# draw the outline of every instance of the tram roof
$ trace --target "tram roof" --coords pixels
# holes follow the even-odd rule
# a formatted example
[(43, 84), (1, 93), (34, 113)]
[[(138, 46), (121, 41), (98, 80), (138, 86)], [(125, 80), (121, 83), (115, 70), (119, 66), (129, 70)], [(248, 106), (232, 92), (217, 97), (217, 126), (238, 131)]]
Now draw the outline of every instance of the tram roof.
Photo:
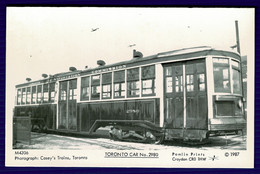
[(151, 63), (160, 62), (167, 59), (174, 60), (183, 59), (183, 58), (199, 56), (216, 55), (214, 54), (218, 53), (218, 55), (229, 56), (237, 57), (239, 60), (239, 54), (235, 52), (222, 50), (223, 49), (215, 49), (209, 46), (201, 46), (197, 47), (185, 48), (181, 49), (164, 52), (159, 53), (154, 55), (148, 56), (141, 58), (133, 58), (129, 60), (123, 61), (116, 63), (97, 67), (84, 70), (82, 70), (82, 74), (92, 74), (91, 71), (96, 70), (103, 69), (120, 65), (126, 65), (126, 67), (136, 66), (141, 65), (143, 65)]
[(61, 78), (65, 76), (68, 76), (76, 74), (83, 75), (89, 74), (93, 74), (93, 71), (97, 71), (103, 69), (109, 68), (117, 66), (124, 65), (127, 67), (142, 65), (158, 62), (169, 59), (176, 60), (183, 58), (195, 56), (199, 56), (214, 55), (217, 53), (220, 55), (226, 56), (230, 56), (237, 57), (240, 61), (240, 56), (237, 52), (227, 51), (226, 51), (222, 49), (215, 49), (209, 46), (201, 46), (197, 47), (193, 47), (174, 50), (160, 53), (140, 58), (134, 58), (130, 60), (122, 61), (117, 63), (101, 66), (100, 66), (93, 68), (89, 68), (84, 70), (80, 70), (64, 72), (55, 74), (47, 78), (39, 80), (28, 82), (22, 84), (16, 85), (16, 88), (36, 83), (47, 83), (49, 80), (57, 78)]

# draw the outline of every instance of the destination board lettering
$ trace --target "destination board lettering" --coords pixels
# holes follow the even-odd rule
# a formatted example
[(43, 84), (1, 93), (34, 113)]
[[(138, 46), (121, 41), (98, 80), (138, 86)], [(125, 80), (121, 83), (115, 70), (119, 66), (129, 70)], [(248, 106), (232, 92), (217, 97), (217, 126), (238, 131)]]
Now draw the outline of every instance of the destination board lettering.
[(93, 70), (92, 73), (99, 73), (108, 71), (117, 70), (121, 69), (126, 68), (126, 65), (118, 65), (120, 66), (116, 66), (102, 69), (97, 70)]

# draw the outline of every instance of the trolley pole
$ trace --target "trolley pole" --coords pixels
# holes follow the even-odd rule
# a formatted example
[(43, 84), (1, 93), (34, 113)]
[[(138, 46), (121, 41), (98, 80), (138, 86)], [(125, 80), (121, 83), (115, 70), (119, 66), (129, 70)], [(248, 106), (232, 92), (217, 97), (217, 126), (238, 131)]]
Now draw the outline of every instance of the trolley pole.
[(239, 34), (238, 23), (237, 19), (235, 22), (236, 32), (236, 42), (237, 46), (236, 44), (237, 48), (237, 52), (240, 53), (240, 47)]

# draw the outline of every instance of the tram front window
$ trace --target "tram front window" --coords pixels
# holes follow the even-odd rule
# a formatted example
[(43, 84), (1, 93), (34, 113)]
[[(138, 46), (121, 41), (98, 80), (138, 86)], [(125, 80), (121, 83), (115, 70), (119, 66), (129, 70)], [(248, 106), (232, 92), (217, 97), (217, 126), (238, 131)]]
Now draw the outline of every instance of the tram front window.
[(242, 96), (238, 96), (237, 94), (242, 95), (242, 86), (241, 77), (240, 66), (239, 62), (231, 59), (225, 58), (213, 58), (213, 64), (214, 82), (215, 92), (222, 93), (229, 93), (236, 94), (236, 96), (233, 96), (229, 94), (227, 95), (216, 95), (214, 101), (214, 112), (216, 116), (224, 117), (235, 116), (241, 116), (243, 115), (243, 111)]
[(238, 62), (232, 60), (232, 69), (233, 79), (232, 77), (233, 83), (233, 92), (236, 94), (242, 94), (241, 80), (240, 71), (240, 67)]
[(230, 82), (229, 63), (229, 60), (224, 58), (213, 58), (213, 64), (214, 82), (215, 92), (231, 93)]

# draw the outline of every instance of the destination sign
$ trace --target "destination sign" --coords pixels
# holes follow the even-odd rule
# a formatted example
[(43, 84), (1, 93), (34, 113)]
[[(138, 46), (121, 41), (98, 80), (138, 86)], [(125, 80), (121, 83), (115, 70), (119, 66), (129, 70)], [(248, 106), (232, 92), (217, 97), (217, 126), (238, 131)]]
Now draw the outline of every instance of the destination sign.
[(73, 74), (60, 77), (51, 78), (50, 77), (49, 82), (60, 80), (70, 79), (71, 78), (80, 76), (80, 73), (76, 74)]
[(122, 69), (126, 68), (126, 65), (118, 65), (120, 66), (115, 66), (101, 69), (91, 71), (93, 72), (91, 73), (99, 73), (109, 71)]

